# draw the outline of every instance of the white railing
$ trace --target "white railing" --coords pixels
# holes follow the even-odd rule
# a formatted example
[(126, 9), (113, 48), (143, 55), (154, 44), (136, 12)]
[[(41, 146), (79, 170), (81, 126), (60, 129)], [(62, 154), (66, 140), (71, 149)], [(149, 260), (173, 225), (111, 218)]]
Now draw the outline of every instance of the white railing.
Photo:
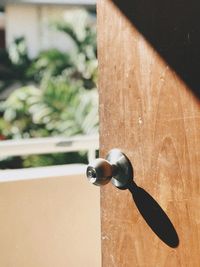
[(64, 152), (87, 151), (88, 155), (88, 161), (91, 161), (95, 159), (95, 154), (97, 149), (99, 149), (99, 138), (97, 134), (92, 136), (79, 136), (67, 138), (63, 137), (36, 138), (17, 140), (12, 140), (0, 141), (0, 158), (3, 158), (11, 156), (21, 156), (37, 154), (58, 153)]

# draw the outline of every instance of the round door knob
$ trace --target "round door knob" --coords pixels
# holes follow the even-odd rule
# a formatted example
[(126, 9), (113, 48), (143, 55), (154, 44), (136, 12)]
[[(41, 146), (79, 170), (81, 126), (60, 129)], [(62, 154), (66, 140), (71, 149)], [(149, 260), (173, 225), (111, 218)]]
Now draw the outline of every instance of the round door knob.
[(113, 167), (107, 160), (100, 158), (98, 159), (97, 159), (88, 166), (86, 171), (88, 180), (92, 183), (96, 185), (104, 185), (108, 183), (111, 179), (113, 175)]
[(99, 186), (104, 185), (110, 182), (110, 181), (117, 187), (122, 189), (123, 188), (127, 186), (133, 179), (133, 169), (131, 164), (128, 158), (118, 149), (112, 149), (108, 154), (105, 159), (100, 158), (95, 160), (95, 161), (88, 165), (86, 172), (87, 177), (89, 181), (91, 183)]

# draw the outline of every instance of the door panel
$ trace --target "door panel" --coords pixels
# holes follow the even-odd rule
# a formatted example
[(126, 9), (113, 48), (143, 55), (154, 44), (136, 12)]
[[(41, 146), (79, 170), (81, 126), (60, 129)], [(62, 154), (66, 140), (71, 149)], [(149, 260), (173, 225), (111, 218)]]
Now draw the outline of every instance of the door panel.
[[(104, 157), (111, 148), (119, 148), (126, 154), (133, 164), (134, 169), (135, 183), (151, 196), (159, 205), (168, 217), (176, 230), (180, 243), (174, 248), (159, 238), (146, 222), (136, 206), (131, 195), (128, 190), (118, 190), (111, 185), (107, 185), (101, 188), (102, 247), (103, 259), (103, 267), (142, 266), (151, 267), (174, 266), (185, 266), (198, 267), (200, 260), (200, 183), (199, 179), (200, 167), (200, 109), (198, 96), (183, 81), (137, 28), (114, 3), (107, 0), (101, 0), (98, 4), (97, 12), (98, 16), (98, 47), (99, 69), (100, 119), (100, 146), (101, 156)], [(164, 224), (158, 216), (157, 225), (162, 228)]]

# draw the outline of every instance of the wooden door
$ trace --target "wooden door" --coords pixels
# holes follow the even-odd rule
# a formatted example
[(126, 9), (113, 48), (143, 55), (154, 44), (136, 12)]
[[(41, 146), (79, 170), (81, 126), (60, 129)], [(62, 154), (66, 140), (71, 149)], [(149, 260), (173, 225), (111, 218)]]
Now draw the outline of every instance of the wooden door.
[(147, 267), (174, 267), (178, 266), (195, 267), (200, 267), (200, 138), (200, 107), (199, 102), (200, 92), (200, 48), (199, 19), (198, 12), (200, 8), (198, 1), (155, 1), (100, 0), (97, 7), (98, 27), (99, 88), (100, 100), (100, 151), (103, 158), (111, 148), (119, 148), (127, 155), (134, 167), (134, 180), (137, 186), (129, 190), (121, 190), (114, 188), (111, 184), (101, 187), (102, 252), (103, 267), (132, 267), (136, 266)]

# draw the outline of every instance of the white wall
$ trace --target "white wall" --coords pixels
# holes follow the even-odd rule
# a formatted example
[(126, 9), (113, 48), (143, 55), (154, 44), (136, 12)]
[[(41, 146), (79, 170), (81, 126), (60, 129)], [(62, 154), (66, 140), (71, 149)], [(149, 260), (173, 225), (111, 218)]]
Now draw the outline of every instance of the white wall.
[(36, 6), (31, 6), (33, 5), (28, 6), (18, 5), (8, 5), (6, 8), (6, 45), (8, 46), (12, 43), (14, 39), (21, 36), (25, 36), (28, 44), (29, 52), (31, 56), (35, 56), (38, 52), (41, 46), (40, 35), (40, 30), (39, 23), (40, 19), (38, 10)]
[(54, 21), (63, 17), (66, 10), (69, 10), (69, 7), (62, 6), (58, 5), (23, 5), (7, 4), (6, 7), (6, 43), (7, 47), (11, 44), (16, 37), (25, 36), (27, 42), (29, 54), (32, 57), (36, 56), (40, 50), (44, 50), (50, 48), (58, 48), (62, 51), (66, 51), (68, 49), (72, 46), (72, 42), (65, 34), (50, 30), (49, 25), (49, 21)]

